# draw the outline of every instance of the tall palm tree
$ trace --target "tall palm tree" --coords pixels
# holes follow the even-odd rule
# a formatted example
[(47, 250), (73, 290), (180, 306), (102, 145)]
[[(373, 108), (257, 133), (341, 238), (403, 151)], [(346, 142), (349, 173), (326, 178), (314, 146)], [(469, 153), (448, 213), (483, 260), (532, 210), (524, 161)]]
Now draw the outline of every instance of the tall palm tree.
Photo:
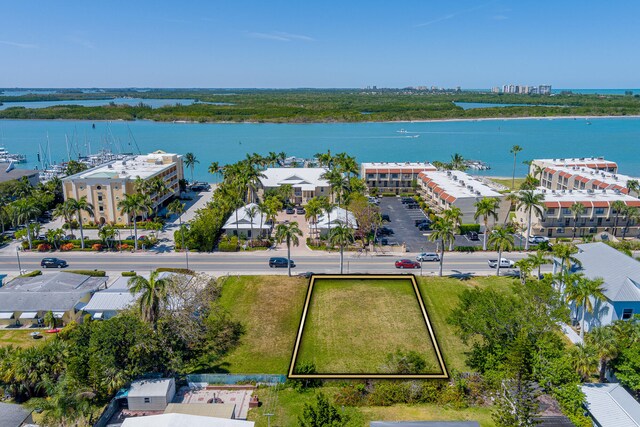
[(515, 266), (519, 271), (519, 276), (523, 287), (526, 283), (526, 279), (531, 273), (534, 267), (532, 260), (529, 258), (523, 258), (515, 262)]
[(578, 343), (571, 351), (571, 357), (573, 366), (576, 371), (581, 377), (583, 381), (587, 381), (592, 373), (594, 373), (597, 369), (598, 359), (592, 346)]
[(516, 189), (515, 188), (515, 178), (516, 162), (517, 154), (523, 150), (523, 148), (518, 145), (515, 145), (511, 148), (510, 153), (513, 154), (514, 160), (513, 165), (512, 186), (512, 190)]
[(45, 236), (48, 242), (53, 245), (55, 249), (58, 249), (58, 246), (60, 241), (64, 235), (64, 230), (60, 229), (62, 228), (59, 228), (55, 229), (50, 229), (45, 232)]
[(573, 232), (573, 238), (574, 240), (576, 236), (577, 224), (579, 219), (581, 215), (583, 215), (586, 209), (584, 205), (579, 202), (575, 202), (570, 206), (570, 210), (573, 216), (574, 223)]
[(155, 201), (155, 217), (159, 217), (158, 216), (160, 205), (160, 201), (163, 197), (171, 192), (171, 191), (162, 177), (157, 176), (149, 180), (149, 195), (152, 196), (153, 194)]
[(623, 229), (622, 239), (624, 240), (626, 237), (626, 233), (628, 232), (629, 226), (631, 223), (640, 219), (640, 210), (636, 207), (631, 206), (627, 206), (624, 212), (625, 216), (625, 226)]
[(462, 155), (458, 153), (454, 153), (451, 157), (451, 163), (450, 161), (451, 169), (457, 170), (464, 171), (467, 169), (467, 165), (465, 164), (465, 160)]
[[(188, 251), (185, 244), (185, 235), (184, 237), (185, 231), (182, 225), (182, 215), (185, 210), (185, 205), (180, 200), (176, 199), (171, 202), (167, 207), (167, 212), (170, 214), (176, 214), (179, 222), (179, 228), (181, 236), (182, 249), (184, 249), (187, 253), (187, 258), (188, 256)], [(188, 258), (187, 259), (187, 269), (188, 267)]]
[(82, 196), (79, 200), (73, 199), (67, 199), (66, 203), (70, 204), (69, 205), (69, 209), (73, 210), (76, 214), (79, 226), (81, 239), (81, 248), (85, 248), (84, 241), (83, 228), (82, 211), (86, 212), (93, 217), (94, 213), (94, 208), (92, 204), (88, 202), (86, 196)]
[(502, 258), (502, 252), (506, 250), (507, 251), (511, 251), (514, 247), (514, 237), (510, 228), (508, 227), (498, 226), (493, 229), (491, 234), (489, 237), (489, 243), (493, 249), (498, 251), (497, 276), (501, 275), (500, 274), (500, 262)]
[(640, 181), (636, 180), (628, 180), (626, 184), (626, 186), (628, 189), (630, 194), (635, 192), (636, 194), (640, 194)]
[(110, 248), (110, 243), (114, 238), (116, 234), (116, 230), (113, 227), (109, 226), (103, 226), (98, 232), (98, 236), (103, 242), (107, 248)]
[(332, 169), (334, 170), (329, 170), (322, 175), (321, 178), (327, 180), (331, 187), (331, 193), (334, 197), (333, 201), (338, 203), (338, 207), (340, 207), (343, 201), (344, 195), (348, 190), (349, 186), (349, 181), (345, 175), (337, 169)]
[(533, 268), (537, 268), (538, 272), (537, 277), (540, 278), (541, 272), (541, 266), (549, 263), (550, 265), (551, 261), (547, 252), (543, 250), (538, 249), (535, 253), (528, 254), (528, 258), (530, 261)]
[(529, 250), (529, 240), (531, 233), (532, 215), (535, 211), (536, 216), (542, 217), (543, 213), (544, 199), (544, 193), (537, 193), (532, 190), (524, 190), (519, 193), (518, 198), (517, 209), (523, 208), (527, 214), (528, 218), (527, 223), (527, 232), (525, 244), (525, 250)]
[(607, 326), (595, 328), (588, 333), (586, 337), (586, 343), (594, 348), (599, 359), (600, 371), (599, 380), (601, 383), (606, 381), (606, 371), (608, 362), (616, 358), (618, 354), (618, 345), (615, 334), (612, 328)]
[(329, 197), (323, 196), (322, 195), (319, 199), (320, 201), (320, 205), (322, 210), (326, 213), (328, 222), (327, 222), (330, 233), (331, 227), (331, 213), (335, 207), (335, 204), (330, 201)]
[(257, 206), (257, 214), (260, 215), (260, 229), (259, 233), (260, 237), (260, 240), (262, 240), (263, 234), (263, 223), (264, 217), (267, 213), (268, 208), (265, 202), (258, 202), (256, 206)]
[(452, 220), (441, 217), (437, 217), (432, 227), (432, 232), (429, 236), (429, 241), (440, 241), (440, 255), (439, 276), (442, 277), (443, 271), (443, 266), (445, 247), (447, 245), (455, 239), (455, 227)]
[(192, 183), (194, 180), (193, 176), (194, 174), (194, 169), (195, 165), (200, 163), (192, 152), (189, 152), (185, 154), (184, 159), (184, 163), (191, 171)]
[[(443, 211), (442, 215), (446, 220), (450, 220), (453, 225), (453, 229), (454, 233), (459, 232), (459, 229), (462, 222), (462, 212), (460, 208), (456, 206), (451, 206), (451, 207)], [(451, 239), (449, 243), (449, 250), (453, 252), (453, 247), (455, 239)]]
[(143, 195), (136, 193), (134, 194), (126, 194), (122, 200), (118, 204), (118, 208), (131, 219), (133, 217), (134, 231), (134, 247), (137, 252), (138, 248), (137, 227), (137, 216), (142, 213), (149, 211), (149, 202)]
[(69, 207), (71, 206), (67, 203), (64, 202), (59, 204), (54, 208), (53, 213), (53, 218), (63, 218), (65, 223), (68, 225), (73, 235), (73, 229), (71, 228), (72, 224), (72, 218), (75, 212)]
[(476, 221), (479, 217), (483, 217), (484, 227), (483, 246), (483, 250), (486, 251), (487, 249), (487, 236), (489, 232), (489, 227), (488, 222), (489, 218), (493, 218), (494, 222), (498, 220), (498, 211), (500, 202), (497, 198), (489, 197), (484, 197), (484, 198), (475, 202), (474, 204), (476, 211), (474, 215), (474, 218)]
[(148, 280), (142, 276), (135, 276), (129, 279), (128, 284), (129, 291), (134, 295), (141, 293), (139, 301), (139, 309), (143, 319), (153, 325), (155, 331), (157, 328), (157, 322), (160, 313), (161, 307), (166, 301), (168, 293), (169, 280), (166, 278), (159, 278), (159, 273), (156, 269), (151, 274)]
[(251, 233), (250, 241), (253, 241), (253, 223), (254, 219), (258, 213), (258, 209), (257, 205), (253, 204), (253, 205), (247, 207), (245, 211), (247, 216), (250, 220), (250, 235)]
[(287, 248), (288, 276), (291, 276), (291, 260), (290, 253), (291, 245), (298, 246), (299, 244), (299, 240), (298, 236), (302, 236), (302, 231), (300, 230), (296, 221), (292, 221), (294, 222), (279, 224), (276, 228), (276, 233), (275, 238), (278, 243), (286, 242)]
[(317, 227), (318, 217), (322, 212), (322, 203), (320, 199), (315, 197), (310, 199), (305, 207), (305, 220), (309, 222), (313, 223), (314, 229), (314, 235), (317, 243)]
[(612, 201), (610, 209), (615, 212), (615, 217), (614, 221), (613, 234), (615, 237), (617, 234), (617, 230), (620, 214), (623, 213), (627, 206), (625, 202), (620, 200), (617, 200), (613, 202)]
[(584, 338), (584, 324), (586, 311), (593, 312), (594, 306), (593, 301), (606, 299), (603, 286), (604, 282), (603, 278), (589, 279), (580, 273), (572, 274), (572, 279), (567, 285), (565, 292), (565, 298), (567, 302), (574, 302), (576, 306), (576, 311), (580, 306), (581, 316), (580, 338)]
[(38, 205), (37, 201), (31, 198), (23, 198), (16, 200), (13, 204), (17, 222), (25, 225), (27, 232), (27, 237), (30, 251), (33, 249), (30, 228), (30, 221), (40, 215), (41, 211)]
[(215, 177), (217, 176), (217, 174), (221, 172), (221, 168), (218, 162), (212, 162), (209, 167), (207, 171)]
[(349, 244), (354, 241), (354, 232), (352, 228), (346, 224), (342, 223), (341, 221), (337, 221), (337, 226), (330, 231), (329, 236), (329, 242), (333, 245), (338, 245), (340, 249), (340, 274), (343, 274), (343, 258), (344, 246)]

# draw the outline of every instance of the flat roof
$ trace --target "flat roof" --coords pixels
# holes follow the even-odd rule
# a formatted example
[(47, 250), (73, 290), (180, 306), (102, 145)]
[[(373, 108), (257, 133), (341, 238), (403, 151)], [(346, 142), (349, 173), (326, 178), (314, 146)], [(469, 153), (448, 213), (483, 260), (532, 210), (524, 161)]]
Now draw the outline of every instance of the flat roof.
[(579, 158), (554, 158), (538, 159), (534, 159), (533, 162), (541, 162), (558, 166), (584, 166), (593, 168), (612, 167), (618, 167), (617, 163), (612, 161), (607, 160), (603, 157), (581, 157)]
[(157, 152), (144, 155), (130, 156), (121, 160), (114, 160), (65, 178), (62, 180), (103, 179), (134, 179), (138, 177), (145, 179), (151, 177), (175, 164), (175, 161), (166, 161), (166, 159), (179, 158), (180, 156), (174, 153)]
[(629, 180), (640, 180), (639, 178), (617, 173), (606, 172), (584, 166), (575, 166), (571, 167), (565, 166), (552, 166), (545, 168), (545, 171), (554, 174), (558, 174), (564, 178), (573, 178), (581, 182), (587, 183), (592, 182), (597, 188), (604, 189), (617, 189), (624, 192), (628, 192), (626, 187)]
[(12, 404), (0, 402), (0, 427), (17, 427), (22, 425), (32, 412), (32, 410), (18, 404)]
[(329, 187), (329, 182), (321, 177), (327, 172), (327, 168), (292, 168), (284, 167), (282, 168), (268, 168), (262, 172), (264, 177), (259, 179), (264, 187), (271, 188), (279, 187), (288, 183), (294, 187), (299, 187), (303, 190), (308, 191), (312, 191), (319, 187)]
[(3, 171), (2, 165), (0, 167), (0, 183), (7, 182), (14, 180), (20, 179), (23, 177), (30, 177), (34, 175), (39, 175), (39, 170), (19, 169), (15, 168), (7, 172), (5, 167)]
[(159, 379), (145, 379), (132, 382), (128, 392), (127, 397), (165, 397), (170, 387), (175, 381), (171, 378), (161, 378)]
[(544, 205), (548, 208), (568, 208), (574, 203), (580, 203), (587, 208), (609, 208), (614, 201), (622, 201), (628, 206), (640, 207), (640, 199), (631, 196), (623, 193), (610, 190), (551, 190), (540, 187), (533, 191), (537, 194), (544, 194)]
[(168, 414), (152, 415), (140, 417), (126, 418), (122, 424), (122, 427), (254, 427), (255, 423), (253, 421), (233, 420), (222, 418), (201, 416), (182, 414), (170, 413)]
[(423, 171), (418, 175), (418, 179), (425, 185), (430, 188), (444, 199), (451, 202), (461, 198), (480, 198), (489, 197), (502, 198), (503, 194), (499, 193), (476, 178), (464, 172), (458, 171)]
[(365, 173), (370, 173), (374, 172), (381, 173), (398, 173), (407, 172), (416, 173), (425, 170), (434, 170), (438, 169), (429, 162), (370, 162), (361, 164), (361, 170)]

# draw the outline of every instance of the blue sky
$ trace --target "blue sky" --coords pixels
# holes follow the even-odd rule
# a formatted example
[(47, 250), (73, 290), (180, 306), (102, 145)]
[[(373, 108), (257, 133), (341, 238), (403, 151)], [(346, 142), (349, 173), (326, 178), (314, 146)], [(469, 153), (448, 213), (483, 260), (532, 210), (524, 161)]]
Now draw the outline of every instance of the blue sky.
[(640, 2), (634, 1), (452, 1), (405, 0), (337, 1), (246, 1), (60, 1), (0, 0), (0, 87), (362, 87), (373, 84), (380, 87), (429, 86), (485, 88), (505, 83), (528, 84), (550, 83), (557, 88), (640, 88), (640, 57), (637, 53), (637, 43), (640, 38)]

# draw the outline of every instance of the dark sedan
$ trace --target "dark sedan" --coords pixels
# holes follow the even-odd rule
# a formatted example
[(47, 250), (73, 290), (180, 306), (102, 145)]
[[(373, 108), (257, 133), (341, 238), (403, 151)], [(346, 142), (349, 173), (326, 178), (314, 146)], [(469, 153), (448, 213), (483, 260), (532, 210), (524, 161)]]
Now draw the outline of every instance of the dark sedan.
[(416, 269), (417, 268), (421, 268), (421, 264), (419, 262), (407, 259), (400, 259), (402, 260), (397, 260), (395, 263), (395, 267), (401, 269), (408, 268), (412, 268)]
[(64, 260), (56, 258), (43, 258), (41, 261), (40, 266), (46, 268), (64, 268), (68, 266), (67, 262)]
[[(272, 268), (286, 268), (288, 263), (288, 262), (287, 258), (281, 257), (273, 257), (269, 259), (269, 267)], [(293, 268), (295, 267), (295, 264), (293, 260), (289, 260), (290, 267)]]

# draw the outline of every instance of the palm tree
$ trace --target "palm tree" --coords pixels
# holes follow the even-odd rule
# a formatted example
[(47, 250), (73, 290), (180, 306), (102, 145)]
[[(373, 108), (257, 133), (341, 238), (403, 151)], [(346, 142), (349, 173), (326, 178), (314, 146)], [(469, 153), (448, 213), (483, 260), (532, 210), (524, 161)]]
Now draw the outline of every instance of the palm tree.
[(135, 193), (137, 194), (126, 194), (122, 200), (118, 204), (118, 208), (131, 219), (133, 217), (134, 231), (134, 247), (136, 251), (138, 250), (137, 227), (137, 216), (142, 213), (149, 211), (149, 202), (143, 195)]
[(310, 199), (305, 207), (305, 220), (309, 222), (311, 220), (314, 226), (314, 235), (317, 243), (317, 225), (318, 217), (322, 212), (322, 203), (320, 199), (315, 197)]
[(250, 232), (251, 238), (250, 236), (250, 241), (253, 241), (253, 221), (256, 216), (258, 213), (258, 209), (257, 205), (253, 204), (253, 205), (248, 206), (245, 210), (247, 216), (250, 220)]
[(98, 236), (103, 242), (107, 248), (110, 248), (110, 243), (114, 238), (116, 234), (116, 230), (113, 227), (109, 226), (103, 226), (98, 232)]
[(513, 167), (512, 186), (512, 190), (516, 189), (515, 188), (515, 178), (516, 162), (517, 154), (523, 150), (523, 148), (518, 145), (515, 145), (511, 148), (510, 153), (513, 154), (514, 160)]
[(429, 236), (429, 241), (440, 241), (440, 255), (439, 276), (442, 277), (443, 271), (443, 265), (445, 246), (455, 239), (455, 227), (452, 221), (449, 219), (438, 217), (432, 226), (432, 232)]
[(544, 193), (536, 193), (532, 190), (526, 190), (519, 193), (518, 200), (517, 209), (525, 208), (524, 209), (528, 216), (527, 227), (527, 232), (525, 244), (525, 250), (529, 250), (529, 240), (531, 232), (532, 218), (532, 214), (535, 212), (537, 216), (543, 216), (543, 209)]
[(27, 237), (30, 251), (33, 249), (30, 228), (30, 223), (31, 219), (35, 218), (40, 215), (41, 211), (38, 205), (37, 201), (31, 198), (23, 198), (16, 200), (13, 204), (17, 222), (25, 225), (27, 232)]
[(278, 224), (275, 237), (278, 243), (286, 242), (287, 248), (288, 276), (291, 276), (291, 264), (290, 249), (292, 244), (298, 247), (299, 243), (298, 236), (302, 236), (302, 231), (300, 230), (296, 221), (288, 223)]
[(193, 176), (194, 172), (194, 169), (195, 165), (200, 163), (192, 152), (189, 152), (185, 154), (184, 159), (184, 165), (191, 169), (191, 171), (192, 183), (194, 180)]
[(511, 251), (514, 247), (514, 237), (509, 227), (498, 226), (493, 229), (491, 234), (489, 237), (489, 243), (493, 249), (498, 250), (497, 276), (501, 275), (500, 274), (500, 262), (502, 258), (502, 252), (506, 250), (507, 251)]
[(328, 222), (327, 222), (330, 233), (331, 227), (331, 213), (335, 207), (335, 204), (331, 202), (329, 198), (325, 196), (321, 196), (319, 199), (320, 201), (320, 205), (322, 210), (326, 213)]
[(628, 180), (626, 184), (626, 186), (628, 189), (630, 194), (634, 192), (637, 194), (640, 193), (640, 182), (637, 180)]
[(592, 346), (581, 344), (577, 344), (571, 351), (572, 364), (577, 373), (580, 375), (583, 381), (587, 381), (591, 374), (597, 371), (598, 359)]
[(259, 230), (260, 236), (260, 240), (262, 240), (263, 234), (263, 224), (264, 216), (267, 214), (268, 208), (265, 202), (258, 202), (257, 205), (257, 214), (260, 215), (260, 232)]
[(150, 196), (153, 195), (155, 200), (155, 216), (157, 219), (160, 206), (160, 201), (163, 197), (171, 192), (163, 178), (158, 175), (150, 180), (148, 185)]
[(75, 212), (70, 208), (68, 203), (64, 202), (59, 204), (54, 208), (53, 213), (53, 218), (63, 218), (65, 223), (68, 225), (70, 230), (73, 235), (73, 229), (71, 228), (72, 224), (72, 218)]
[(326, 180), (330, 184), (331, 188), (331, 193), (334, 197), (333, 201), (338, 203), (338, 207), (340, 207), (345, 192), (348, 191), (349, 186), (349, 182), (347, 178), (337, 169), (333, 169), (326, 172), (320, 177)]
[(340, 274), (343, 274), (343, 256), (344, 246), (349, 244), (354, 241), (354, 233), (353, 229), (346, 224), (344, 224), (340, 221), (337, 221), (337, 226), (330, 231), (329, 236), (329, 242), (333, 245), (338, 245), (340, 249)]
[(599, 359), (600, 371), (599, 380), (601, 383), (606, 381), (606, 375), (607, 363), (617, 357), (618, 353), (618, 347), (615, 333), (611, 327), (598, 327), (589, 332), (586, 337), (586, 343), (594, 348), (597, 356)]
[(480, 200), (479, 200), (474, 203), (476, 210), (474, 217), (475, 220), (482, 216), (484, 224), (483, 249), (485, 252), (487, 249), (487, 235), (489, 232), (489, 227), (488, 222), (489, 218), (493, 218), (494, 222), (498, 220), (498, 212), (500, 201), (496, 198), (490, 197), (486, 197)]
[(577, 224), (578, 220), (582, 214), (584, 214), (585, 210), (586, 210), (585, 206), (581, 203), (577, 202), (575, 202), (570, 206), (570, 210), (573, 216), (574, 221), (573, 234), (573, 238), (574, 240), (576, 236)]
[(580, 306), (581, 310), (581, 320), (580, 337), (583, 338), (584, 334), (584, 324), (586, 311), (593, 312), (594, 305), (591, 300), (603, 300), (605, 299), (603, 286), (604, 282), (603, 278), (590, 279), (589, 279), (580, 273), (572, 275), (573, 280), (570, 281), (565, 292), (565, 298), (567, 302), (574, 302), (576, 306), (576, 311)]
[(82, 211), (86, 212), (90, 215), (94, 216), (94, 209), (93, 205), (88, 202), (86, 196), (82, 196), (79, 200), (73, 199), (69, 199), (65, 202), (69, 204), (69, 209), (73, 210), (76, 214), (79, 226), (81, 239), (81, 248), (85, 248), (84, 241), (83, 230)]
[(141, 293), (139, 301), (139, 309), (143, 319), (153, 325), (155, 331), (157, 328), (157, 321), (159, 317), (161, 307), (166, 301), (168, 292), (169, 280), (166, 278), (159, 278), (159, 271), (153, 271), (148, 280), (142, 276), (135, 276), (129, 279), (128, 283), (129, 291), (134, 295)]
[(537, 278), (540, 278), (541, 272), (541, 266), (546, 264), (550, 264), (551, 262), (546, 251), (538, 249), (535, 253), (528, 254), (528, 258), (533, 268), (537, 268), (538, 272)]
[(620, 200), (615, 201), (611, 203), (611, 207), (610, 209), (615, 212), (615, 217), (613, 231), (613, 236), (616, 236), (617, 232), (618, 223), (620, 214), (623, 213), (627, 206), (625, 202)]
[(451, 157), (451, 163), (450, 161), (451, 169), (462, 171), (465, 171), (467, 168), (464, 157), (458, 153), (454, 153)]
[(515, 262), (515, 266), (519, 271), (519, 276), (523, 287), (526, 283), (526, 279), (531, 273), (534, 267), (532, 260), (529, 258), (524, 258)]
[(636, 207), (630, 206), (626, 206), (625, 212), (626, 223), (625, 221), (625, 226), (623, 229), (622, 239), (624, 240), (626, 237), (626, 233), (628, 232), (629, 226), (631, 223), (639, 219), (640, 219), (640, 210)]
[(167, 207), (167, 212), (171, 214), (176, 214), (178, 218), (179, 222), (179, 227), (181, 238), (182, 247), (185, 251), (185, 255), (187, 258), (187, 270), (188, 268), (188, 249), (185, 243), (185, 231), (182, 224), (182, 215), (184, 211), (185, 204), (184, 204), (177, 199), (170, 203)]
[(221, 171), (221, 168), (218, 162), (212, 162), (209, 167), (208, 170), (209, 173), (215, 176)]
[[(453, 225), (453, 229), (454, 233), (458, 232), (462, 221), (462, 213), (461, 209), (456, 206), (451, 206), (450, 208), (443, 211), (442, 215), (446, 220), (450, 220)], [(453, 246), (456, 239), (452, 239), (449, 243), (449, 250), (453, 252)]]
[(64, 235), (64, 230), (63, 230), (59, 228), (57, 229), (50, 229), (46, 231), (45, 236), (48, 242), (53, 245), (55, 249), (58, 249), (58, 244)]

